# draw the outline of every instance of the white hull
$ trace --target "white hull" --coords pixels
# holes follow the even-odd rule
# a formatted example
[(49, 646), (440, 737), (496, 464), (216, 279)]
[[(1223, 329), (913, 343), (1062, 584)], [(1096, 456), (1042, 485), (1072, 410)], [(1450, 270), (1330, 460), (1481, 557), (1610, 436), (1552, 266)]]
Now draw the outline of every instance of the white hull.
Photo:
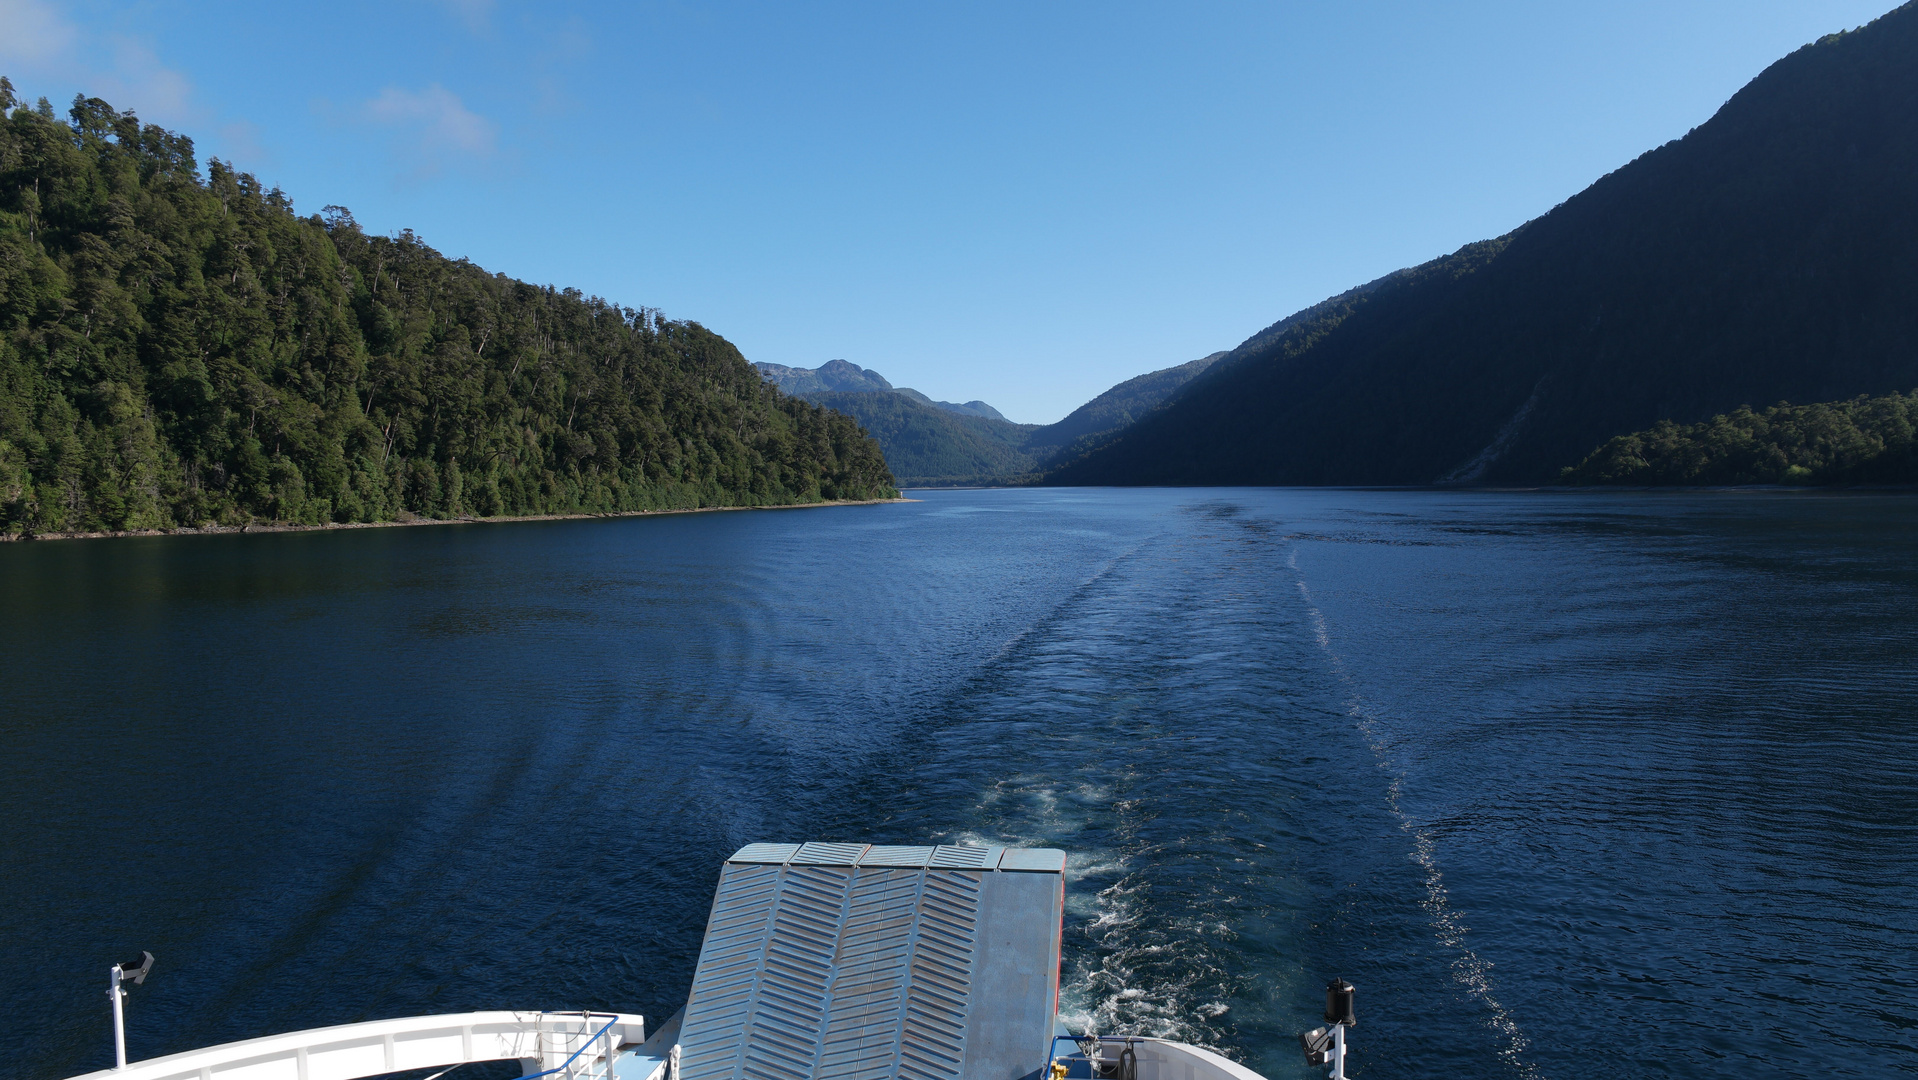
[[(555, 1080), (589, 1080), (606, 1077), (607, 1050), (611, 1048), (615, 1080), (647, 1080), (664, 1073), (666, 1047), (644, 1046), (644, 1018), (628, 1014), (599, 1014), (582, 1021), (582, 1014), (494, 1011), (391, 1019), (307, 1030), (219, 1045), (85, 1074), (72, 1080), (354, 1080), (409, 1069), (437, 1069), (478, 1061), (520, 1060), (524, 1076), (555, 1070)], [(1131, 1044), (1137, 1059), (1137, 1080), (1266, 1080), (1261, 1075), (1206, 1049), (1162, 1039), (1135, 1039)], [(1105, 1061), (1116, 1062), (1125, 1042), (1104, 1042)]]
[(644, 1041), (644, 1018), (633, 1015), (493, 1011), (390, 1019), (307, 1030), (218, 1045), (90, 1073), (73, 1080), (351, 1080), (403, 1070), (446, 1067), (469, 1062), (518, 1059), (528, 1075), (559, 1067), (571, 1057), (577, 1067), (573, 1077), (604, 1076), (605, 1045), (588, 1046), (589, 1041), (607, 1044), (615, 1051)]

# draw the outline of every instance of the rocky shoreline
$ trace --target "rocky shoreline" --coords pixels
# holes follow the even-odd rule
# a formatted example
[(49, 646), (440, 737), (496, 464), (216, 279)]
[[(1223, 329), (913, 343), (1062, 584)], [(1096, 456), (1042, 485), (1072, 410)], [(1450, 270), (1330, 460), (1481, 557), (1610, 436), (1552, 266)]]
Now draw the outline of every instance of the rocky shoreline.
[(259, 522), (236, 526), (222, 525), (142, 530), (0, 534), (0, 542), (198, 535), (280, 533), (398, 527), (502, 523), (632, 517), (744, 510), (772, 510), (856, 506), (914, 502), (919, 501), (903, 497), (894, 499), (842, 500), (761, 506), (702, 507), (689, 509), (482, 517), (464, 517), (440, 519), (411, 516), (400, 520), (364, 523), (359, 522), (306, 525), (275, 522)]

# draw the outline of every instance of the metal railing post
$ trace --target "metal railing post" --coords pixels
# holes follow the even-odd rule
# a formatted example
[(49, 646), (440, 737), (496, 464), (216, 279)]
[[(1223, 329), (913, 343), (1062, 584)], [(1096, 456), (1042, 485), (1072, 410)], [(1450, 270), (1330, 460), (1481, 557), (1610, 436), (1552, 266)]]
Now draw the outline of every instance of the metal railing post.
[(123, 1009), (123, 1000), (125, 993), (121, 986), (123, 973), (120, 965), (114, 964), (110, 970), (110, 985), (109, 994), (112, 1004), (116, 1070), (122, 1070), (127, 1066), (125, 1043)]

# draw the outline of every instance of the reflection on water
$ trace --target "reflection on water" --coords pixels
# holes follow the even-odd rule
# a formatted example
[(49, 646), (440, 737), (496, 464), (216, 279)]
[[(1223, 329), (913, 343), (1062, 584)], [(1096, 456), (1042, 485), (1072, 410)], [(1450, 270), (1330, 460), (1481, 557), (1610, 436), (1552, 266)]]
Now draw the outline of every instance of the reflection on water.
[(135, 1058), (287, 1029), (383, 1016), (492, 1007), (617, 1008), (663, 1017), (683, 999), (720, 858), (752, 839), (1046, 843), (1071, 850), (1065, 1009), (1071, 1022), (1218, 1045), (1274, 1077), (1305, 1077), (1291, 1034), (1315, 1021), (1323, 980), (1341, 973), (1360, 986), (1356, 1076), (1804, 1075), (1830, 1067), (1828, 1025), (1843, 1024), (1845, 1067), (1867, 1076), (1918, 1070), (1918, 671), (1918, 501), (1900, 496), (1799, 493), (1618, 495), (1192, 490), (943, 492), (907, 506), (314, 534), (169, 538), (0, 546), (0, 627), (8, 664), (0, 704), (0, 1002), (0, 1052), (23, 1076), (54, 1078), (108, 1063), (103, 967), (143, 947), (161, 958), (128, 1014)]

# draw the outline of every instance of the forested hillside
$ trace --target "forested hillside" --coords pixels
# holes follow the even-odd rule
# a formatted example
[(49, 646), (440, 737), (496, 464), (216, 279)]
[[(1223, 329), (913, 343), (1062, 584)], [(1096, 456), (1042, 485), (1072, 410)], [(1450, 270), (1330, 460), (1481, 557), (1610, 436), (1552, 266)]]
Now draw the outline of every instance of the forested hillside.
[(950, 412), (895, 390), (879, 392), (841, 391), (806, 395), (811, 401), (854, 417), (878, 442), (899, 484), (910, 487), (943, 487), (1002, 484), (1030, 477), (1039, 458), (1025, 445), (1036, 426), (1014, 424), (1006, 420)]
[(191, 142), (94, 99), (77, 99), (64, 122), (42, 98), (35, 108), (15, 102), (12, 84), (0, 78), (0, 528), (7, 532), (155, 528), (263, 520), (305, 523), (783, 503), (895, 495), (880, 449), (848, 418), (778, 392), (721, 337), (695, 324), (497, 275), (437, 253), (408, 231), (395, 238), (365, 234), (343, 209), (301, 217), (287, 196), (212, 160), (200, 174)]
[(1757, 412), (1744, 408), (1692, 426), (1662, 422), (1645, 431), (1614, 437), (1576, 466), (1564, 469), (1562, 483), (1585, 485), (1918, 484), (1918, 390), (1909, 394), (1798, 406), (1782, 404)]
[(1778, 401), (1832, 401), (1908, 390), (1918, 380), (1918, 5), (1907, 4), (1857, 31), (1830, 36), (1773, 64), (1687, 137), (1650, 152), (1516, 231), (1341, 295), (1257, 335), (1192, 383), (1175, 401), (1048, 477), (1058, 483), (1397, 484), (1548, 481), (1606, 439), (1666, 420), (1682, 424)]
[(927, 395), (911, 388), (898, 388), (892, 391), (934, 408), (959, 415), (979, 417), (1011, 423), (1002, 413), (984, 401), (976, 399), (963, 403), (957, 403), (932, 399)]

